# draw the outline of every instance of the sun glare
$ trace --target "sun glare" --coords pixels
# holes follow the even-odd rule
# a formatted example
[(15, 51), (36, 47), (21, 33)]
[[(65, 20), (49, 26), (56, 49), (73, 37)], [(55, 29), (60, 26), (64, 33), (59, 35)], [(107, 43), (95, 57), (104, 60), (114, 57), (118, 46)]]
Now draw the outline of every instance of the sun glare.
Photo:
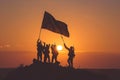
[(58, 51), (60, 51), (64, 48), (60, 45), (58, 45), (57, 48)]

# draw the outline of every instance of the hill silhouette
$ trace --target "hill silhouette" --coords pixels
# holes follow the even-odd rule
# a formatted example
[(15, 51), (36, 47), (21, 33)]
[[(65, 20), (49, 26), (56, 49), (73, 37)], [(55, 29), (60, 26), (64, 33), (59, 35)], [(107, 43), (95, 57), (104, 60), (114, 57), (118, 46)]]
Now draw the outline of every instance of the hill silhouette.
[(107, 77), (107, 76), (101, 74), (97, 74), (87, 70), (83, 69), (78, 69), (67, 67), (63, 67), (58, 64), (49, 63), (45, 63), (37, 62), (35, 63), (34, 63), (28, 66), (23, 67), (19, 67), (14, 70), (8, 74), (5, 80), (110, 80)]

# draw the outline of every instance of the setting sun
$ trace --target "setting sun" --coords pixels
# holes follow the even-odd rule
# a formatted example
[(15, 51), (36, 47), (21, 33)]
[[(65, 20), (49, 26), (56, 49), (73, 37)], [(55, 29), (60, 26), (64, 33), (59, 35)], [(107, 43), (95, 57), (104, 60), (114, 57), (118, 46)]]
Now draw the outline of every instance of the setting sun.
[(60, 45), (58, 45), (57, 48), (58, 51), (60, 51), (64, 48)]

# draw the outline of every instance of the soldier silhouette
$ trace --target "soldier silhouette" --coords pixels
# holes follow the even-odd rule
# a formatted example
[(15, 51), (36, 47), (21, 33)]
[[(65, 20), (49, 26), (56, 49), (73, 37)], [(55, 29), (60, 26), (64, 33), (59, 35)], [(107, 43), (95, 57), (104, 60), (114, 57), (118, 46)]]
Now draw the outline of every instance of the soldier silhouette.
[(43, 49), (44, 57), (44, 62), (46, 63), (47, 59), (49, 64), (50, 62), (50, 56), (49, 55), (50, 51), (49, 50), (50, 44), (46, 44), (44, 41), (44, 51)]
[(67, 62), (68, 60), (69, 67), (73, 67), (73, 58), (75, 57), (74, 48), (72, 45), (70, 48), (67, 47), (65, 43), (64, 42), (64, 47), (69, 51), (68, 56), (69, 56)]
[(55, 60), (55, 63), (58, 63), (57, 58), (58, 54), (59, 54), (57, 50), (56, 45), (51, 45), (52, 57), (52, 64)]
[(42, 62), (42, 58), (43, 46), (41, 41), (40, 40), (39, 38), (37, 41), (37, 60), (41, 62)]

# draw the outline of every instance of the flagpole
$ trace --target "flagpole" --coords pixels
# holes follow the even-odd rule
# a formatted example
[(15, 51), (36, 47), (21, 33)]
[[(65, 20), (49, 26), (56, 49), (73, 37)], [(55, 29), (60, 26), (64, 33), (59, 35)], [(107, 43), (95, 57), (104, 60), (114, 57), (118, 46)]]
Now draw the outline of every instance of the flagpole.
[[(42, 23), (40, 29), (38, 38), (39, 40), (41, 36), (41, 31), (42, 31)], [(42, 22), (43, 23), (43, 22)]]
[(40, 28), (38, 40), (39, 38), (40, 40), (42, 28)]
[(65, 42), (62, 35), (61, 34), (61, 38), (63, 42), (64, 44)]

